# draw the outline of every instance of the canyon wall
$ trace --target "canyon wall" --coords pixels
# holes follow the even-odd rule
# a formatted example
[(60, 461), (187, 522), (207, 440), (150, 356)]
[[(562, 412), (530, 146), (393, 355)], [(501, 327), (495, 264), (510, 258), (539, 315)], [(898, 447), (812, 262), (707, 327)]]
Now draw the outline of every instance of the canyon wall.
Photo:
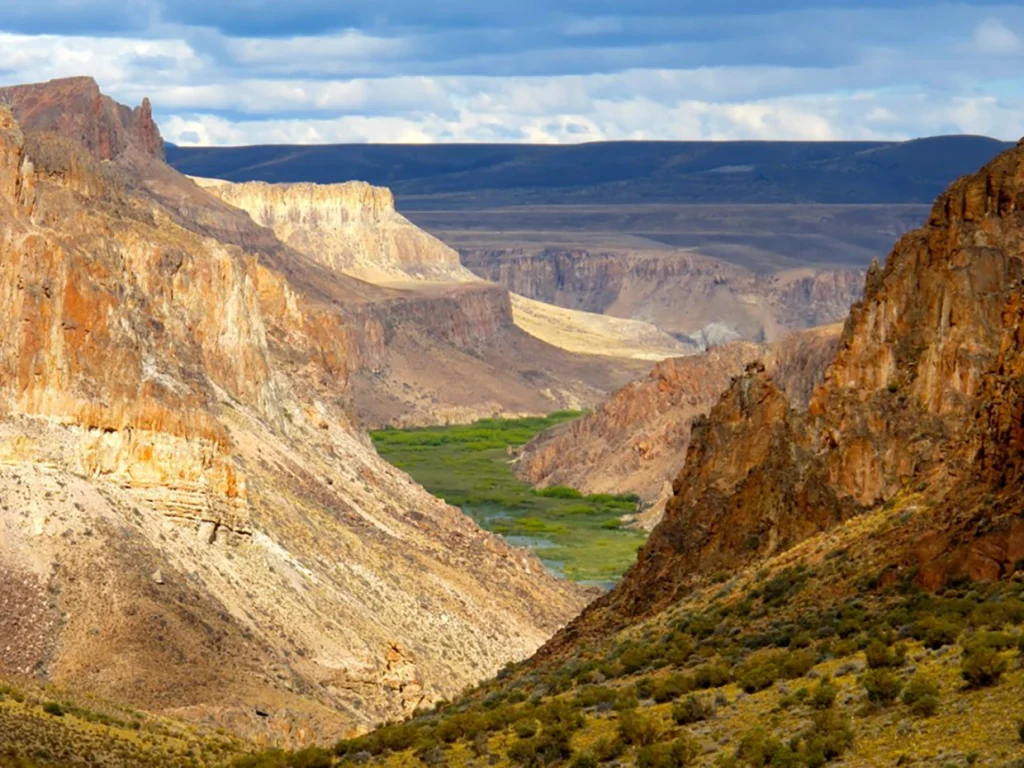
[(782, 337), (786, 331), (833, 323), (844, 318), (851, 304), (862, 295), (864, 271), (844, 269), (800, 268), (759, 275), (727, 262), (686, 251), (596, 251), (551, 249), (539, 251), (467, 251), (462, 254), (464, 264), (478, 275), (530, 298), (570, 308), (643, 320), (680, 337), (719, 344), (730, 337), (772, 342)]
[(587, 599), (576, 587), (548, 576), (539, 560), (481, 529), (379, 458), (355, 423), (354, 380), (400, 344), (429, 338), (437, 351), (488, 345), (511, 317), (507, 294), (496, 287), (468, 286), (469, 300), (429, 302), (331, 272), (161, 164), (142, 110), (94, 109), (95, 83), (79, 79), (6, 91), (0, 117), (0, 600), (15, 613), (4, 618), (26, 642), (0, 649), (0, 668), (273, 742), (293, 745), (352, 733), (447, 696), (529, 654)]
[(269, 184), (261, 182), (233, 183), (208, 179), (195, 179), (196, 183), (229, 204), (247, 212), (257, 224), (271, 229), (281, 241), (315, 258), (329, 268), (375, 283), (412, 280), (469, 281), (477, 279), (461, 265), (458, 254), (440, 241), (412, 224), (395, 210), (394, 198), (390, 190), (355, 181), (338, 184)]
[(535, 486), (566, 485), (591, 493), (638, 494), (644, 509), (632, 522), (649, 530), (660, 521), (671, 492), (671, 480), (680, 470), (689, 445), (691, 425), (697, 417), (706, 415), (747, 364), (760, 359), (767, 365), (776, 383), (786, 392), (795, 407), (806, 408), (814, 387), (821, 381), (838, 343), (841, 326), (830, 326), (790, 334), (774, 345), (761, 345), (748, 342), (732, 342), (693, 356), (667, 359), (653, 368), (647, 376), (625, 386), (581, 419), (541, 435), (524, 448), (517, 462), (517, 474)]
[(871, 546), (884, 566), (888, 585), (901, 578), (929, 590), (958, 578), (997, 580), (1012, 575), (1024, 553), (1024, 526), (1021, 522), (1024, 390), (1021, 386), (1024, 265), (1024, 143), (957, 182), (935, 202), (927, 225), (900, 238), (883, 267), (875, 264), (867, 274), (864, 299), (851, 308), (833, 359), (804, 414), (795, 408), (760, 364), (750, 364), (705, 418), (695, 420), (684, 467), (675, 481), (665, 515), (618, 588), (592, 605), (547, 648), (551, 651), (572, 647), (578, 638), (624, 626), (663, 608), (714, 577), (777, 554), (810, 537), (893, 501), (905, 504), (905, 518), (874, 533)]

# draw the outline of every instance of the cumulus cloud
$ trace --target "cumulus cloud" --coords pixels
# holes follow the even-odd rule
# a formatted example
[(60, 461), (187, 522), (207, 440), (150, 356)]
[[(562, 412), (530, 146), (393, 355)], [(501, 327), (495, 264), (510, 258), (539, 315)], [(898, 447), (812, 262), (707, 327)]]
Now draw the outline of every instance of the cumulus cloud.
[(1014, 74), (1024, 63), (1024, 9), (1017, 3), (963, 1), (939, 5), (923, 0), (718, 0), (715, 4), (688, 0), (520, 0), (515, 3), (481, 3), (474, 0), (375, 0), (374, 4), (347, 0), (139, 0), (124, 8), (110, 0), (45, 0), (32, 4), (4, 4), (0, 11), (1, 74), (9, 84), (90, 73), (114, 97), (133, 104), (150, 95), (166, 137), (182, 144), (297, 143), (364, 141), (578, 141), (608, 139), (769, 139), (898, 138), (946, 132), (972, 132), (1012, 139), (1024, 131), (1024, 87)]

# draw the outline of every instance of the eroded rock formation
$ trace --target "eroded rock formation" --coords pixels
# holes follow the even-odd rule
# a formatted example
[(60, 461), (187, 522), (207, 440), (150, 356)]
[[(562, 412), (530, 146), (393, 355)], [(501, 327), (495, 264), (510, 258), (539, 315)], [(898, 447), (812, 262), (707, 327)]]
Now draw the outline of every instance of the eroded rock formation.
[(1024, 147), (1005, 152), (974, 175), (959, 180), (936, 201), (927, 225), (902, 237), (884, 264), (868, 271), (864, 299), (851, 309), (835, 356), (804, 415), (796, 411), (760, 365), (735, 380), (708, 417), (695, 422), (686, 463), (677, 480), (664, 517), (619, 587), (594, 605), (549, 647), (569, 646), (576, 637), (623, 626), (665, 606), (710, 575), (753, 563), (887, 501), (903, 498), (913, 501), (906, 525), (889, 526), (871, 543), (890, 573), (932, 590), (952, 578), (999, 579), (1014, 572), (1024, 552), (1020, 455), (1024, 454), (1021, 306), (1024, 283)]
[(413, 225), (396, 211), (391, 190), (356, 181), (337, 184), (269, 184), (262, 182), (235, 183), (196, 178), (197, 183), (228, 203), (249, 213), (255, 222), (272, 230), (283, 242), (315, 258), (329, 268), (375, 283), (413, 280), (454, 281), (465, 282), (479, 279), (461, 265), (458, 254), (439, 240)]
[[(405, 296), (330, 272), (162, 164), (148, 110), (127, 111), (104, 99), (88, 80), (4, 90), (0, 119), (0, 569), (0, 605), (13, 607), (24, 644), (13, 653), (0, 644), (0, 670), (29, 673), (148, 709), (173, 713), (275, 741), (328, 740), (453, 693), (533, 650), (583, 604), (584, 595), (547, 575), (538, 560), (490, 535), (379, 458), (355, 423), (350, 382), (402, 334), (388, 322), (423, 328), (424, 308)], [(446, 349), (491, 338), (479, 317), (467, 316), (433, 341)]]
[(625, 251), (605, 252), (551, 249), (540, 251), (475, 251), (463, 253), (463, 262), (477, 274), (527, 297), (560, 306), (650, 322), (662, 330), (696, 341), (710, 333), (717, 344), (725, 341), (724, 332), (752, 341), (777, 341), (788, 331), (838, 322), (844, 318), (851, 304), (862, 295), (864, 274), (862, 270), (798, 268), (769, 274), (756, 274), (736, 265), (686, 251)]
[(592, 493), (638, 494), (644, 508), (632, 523), (650, 530), (660, 521), (668, 498), (672, 495), (671, 481), (678, 473), (686, 455), (693, 420), (708, 413), (733, 378), (741, 374), (748, 363), (761, 359), (796, 408), (804, 409), (835, 352), (841, 329), (838, 325), (792, 333), (776, 344), (762, 345), (746, 342), (733, 342), (694, 356), (668, 359), (654, 367), (648, 376), (627, 385), (583, 418), (540, 436), (524, 448), (516, 466), (520, 477), (537, 486), (566, 485)]

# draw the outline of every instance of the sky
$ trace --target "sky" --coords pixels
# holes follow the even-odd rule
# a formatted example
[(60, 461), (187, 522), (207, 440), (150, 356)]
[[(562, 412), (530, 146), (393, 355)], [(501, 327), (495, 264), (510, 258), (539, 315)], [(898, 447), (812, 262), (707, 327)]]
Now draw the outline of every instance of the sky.
[(37, 0), (1, 3), (0, 14), (0, 84), (35, 82), (64, 76), (93, 75), (105, 92), (133, 106), (149, 95), (165, 139), (183, 145), (374, 142), (516, 142), (559, 143), (619, 139), (898, 139), (950, 133), (974, 133), (1013, 141), (1024, 134), (1024, 3), (857, 0), (304, 0)]

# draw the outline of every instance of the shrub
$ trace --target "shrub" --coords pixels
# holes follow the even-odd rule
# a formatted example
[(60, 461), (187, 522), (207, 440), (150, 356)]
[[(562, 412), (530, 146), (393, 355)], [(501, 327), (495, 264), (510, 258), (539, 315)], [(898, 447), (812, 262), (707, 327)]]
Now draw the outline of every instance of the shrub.
[(42, 708), (44, 712), (55, 717), (63, 717), (65, 713), (63, 708), (58, 702), (46, 702)]
[(521, 739), (526, 739), (534, 737), (538, 730), (538, 725), (537, 720), (531, 717), (520, 719), (513, 724), (513, 730), (517, 737)]
[(944, 617), (926, 616), (914, 624), (911, 631), (911, 636), (920, 641), (929, 649), (935, 650), (955, 643), (962, 629), (962, 625)]
[(518, 741), (510, 747), (507, 754), (510, 761), (528, 768), (537, 768), (568, 759), (572, 754), (570, 743), (570, 734), (565, 730), (558, 727), (546, 729), (537, 737)]
[(766, 766), (796, 766), (796, 756), (790, 748), (771, 735), (763, 727), (756, 727), (744, 734), (737, 748), (736, 756), (753, 768), (760, 768)]
[(589, 754), (575, 756), (570, 764), (570, 768), (597, 768), (598, 762), (595, 757)]
[(655, 743), (661, 735), (661, 727), (658, 721), (651, 717), (634, 712), (624, 712), (620, 717), (618, 723), (618, 735), (625, 744), (637, 746), (645, 746)]
[(891, 649), (880, 641), (876, 640), (869, 644), (865, 651), (867, 666), (872, 669), (889, 668), (898, 668), (904, 666), (906, 655), (906, 648), (901, 644), (897, 645), (895, 649)]
[(676, 700), (682, 695), (690, 691), (694, 688), (694, 682), (689, 676), (677, 673), (666, 678), (660, 681), (655, 684), (652, 693), (652, 697), (656, 703), (663, 703)]
[(613, 737), (605, 736), (597, 740), (593, 746), (593, 753), (596, 760), (602, 763), (617, 759), (626, 752), (626, 743), (618, 736)]
[(721, 663), (710, 663), (699, 666), (695, 669), (693, 675), (694, 684), (696, 688), (701, 689), (717, 688), (728, 684), (730, 680), (730, 673)]
[(680, 725), (686, 725), (706, 720), (714, 715), (714, 705), (711, 701), (701, 699), (690, 694), (684, 701), (678, 702), (672, 707), (671, 714), (673, 721)]
[(699, 750), (692, 740), (684, 736), (668, 743), (647, 746), (640, 750), (637, 757), (637, 768), (679, 768), (690, 765), (697, 757)]
[(1018, 721), (1018, 736), (1020, 741), (1024, 744), (1024, 720)]
[(736, 673), (736, 679), (741, 688), (748, 693), (753, 693), (766, 689), (783, 675), (779, 665), (779, 655), (776, 651), (767, 653), (758, 653), (751, 656)]
[(939, 703), (939, 690), (937, 685), (929, 679), (921, 675), (917, 675), (912, 678), (903, 691), (902, 700), (908, 706), (914, 714), (926, 717), (933, 715), (937, 711)]
[(895, 675), (887, 670), (877, 669), (865, 673), (862, 678), (862, 683), (866, 691), (868, 699), (873, 703), (885, 706), (894, 703), (901, 693), (903, 685), (901, 680)]
[(983, 647), (964, 654), (961, 664), (961, 675), (970, 687), (986, 687), (998, 683), (1007, 666), (1006, 660), (996, 651), (990, 648)]
[(833, 708), (815, 714), (810, 727), (803, 735), (802, 750), (806, 764), (811, 768), (822, 765), (840, 756), (852, 746), (854, 739), (854, 734), (847, 717)]
[(811, 705), (816, 709), (829, 709), (835, 702), (838, 692), (837, 688), (828, 677), (823, 677), (818, 682), (814, 689), (811, 699)]

